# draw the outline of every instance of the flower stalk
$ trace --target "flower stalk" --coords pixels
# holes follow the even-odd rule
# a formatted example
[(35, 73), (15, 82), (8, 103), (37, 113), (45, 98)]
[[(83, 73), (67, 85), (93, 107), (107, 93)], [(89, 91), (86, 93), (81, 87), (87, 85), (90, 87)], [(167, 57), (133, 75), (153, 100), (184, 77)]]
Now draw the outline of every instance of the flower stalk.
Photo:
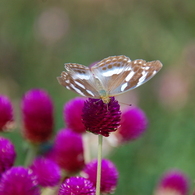
[(96, 195), (100, 195), (100, 191), (101, 179), (101, 169), (102, 153), (102, 145), (103, 137), (102, 135), (98, 135), (98, 156), (97, 169), (97, 173), (96, 188)]
[(33, 161), (35, 158), (37, 154), (38, 149), (38, 145), (33, 143), (29, 143), (28, 146), (26, 158), (24, 164), (24, 166), (28, 167)]

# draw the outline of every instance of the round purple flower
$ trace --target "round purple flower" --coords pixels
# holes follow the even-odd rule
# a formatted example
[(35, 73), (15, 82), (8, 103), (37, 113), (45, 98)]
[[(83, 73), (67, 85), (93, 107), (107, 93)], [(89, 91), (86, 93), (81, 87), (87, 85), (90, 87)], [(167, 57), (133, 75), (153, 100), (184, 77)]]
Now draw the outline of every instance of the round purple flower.
[(41, 89), (32, 89), (26, 93), (23, 99), (21, 104), (23, 120), (24, 128), (24, 137), (33, 142), (41, 142), (45, 141), (49, 139), (52, 133), (54, 124), (53, 113), (53, 104), (51, 99), (47, 92)]
[(78, 177), (78, 176), (76, 177), (71, 177), (67, 179), (66, 180), (62, 185), (61, 183), (60, 189), (58, 195), (79, 195), (83, 194), (88, 195), (95, 195), (95, 188), (92, 183), (88, 180), (82, 177)]
[(155, 195), (161, 195), (171, 193), (169, 194), (178, 195), (186, 195), (188, 194), (189, 186), (188, 179), (186, 175), (180, 171), (178, 170), (172, 170), (170, 171), (169, 171), (163, 175), (159, 183), (155, 192)]
[(44, 187), (52, 187), (58, 184), (60, 180), (61, 176), (60, 173), (60, 169), (58, 165), (54, 162), (51, 160), (43, 158), (36, 158), (30, 168), (32, 169), (34, 174), (37, 176), (38, 184)]
[(76, 172), (83, 168), (84, 164), (84, 157), (83, 144), (81, 134), (76, 133), (72, 131), (69, 129), (61, 129), (57, 134), (55, 139), (53, 151), (51, 156), (58, 165), (62, 168), (69, 172)]
[(68, 128), (70, 128), (74, 131), (78, 133), (84, 133), (86, 131), (82, 119), (82, 112), (84, 104), (84, 98), (82, 98), (78, 97), (71, 100), (64, 105), (63, 113), (64, 117), (64, 121), (66, 121)]
[[(118, 171), (115, 166), (111, 161), (106, 159), (102, 159), (101, 170), (101, 192), (104, 193), (112, 193), (115, 189), (117, 185), (118, 177)], [(94, 185), (95, 186), (96, 186), (97, 168), (97, 160), (94, 160), (87, 164), (83, 171), (84, 174), (86, 178), (90, 180)]]
[(10, 124), (13, 123), (13, 108), (11, 102), (8, 97), (4, 96), (5, 95), (0, 95), (0, 131), (3, 131), (10, 128)]
[(37, 179), (35, 175), (32, 172), (32, 170), (22, 167), (12, 167), (12, 168), (5, 172), (2, 176), (0, 184), (0, 194), (3, 195), (40, 195), (40, 191), (38, 185)]
[(140, 108), (134, 107), (132, 108), (125, 110), (127, 111), (122, 112), (121, 121), (121, 125), (116, 133), (117, 137), (119, 138), (119, 142), (123, 142), (130, 141), (134, 140), (140, 137), (147, 128), (148, 124), (148, 120), (145, 114)]
[(83, 122), (87, 130), (95, 134), (100, 134), (104, 136), (108, 137), (110, 132), (112, 132), (116, 131), (120, 124), (121, 113), (120, 110), (120, 106), (113, 96), (112, 98), (111, 96), (109, 104), (105, 104), (102, 100), (98, 99), (92, 99), (90, 98), (86, 101), (85, 102), (83, 110)]
[(14, 146), (11, 141), (5, 138), (1, 137), (0, 138), (0, 175), (5, 171), (12, 167), (14, 163), (16, 156), (16, 154)]

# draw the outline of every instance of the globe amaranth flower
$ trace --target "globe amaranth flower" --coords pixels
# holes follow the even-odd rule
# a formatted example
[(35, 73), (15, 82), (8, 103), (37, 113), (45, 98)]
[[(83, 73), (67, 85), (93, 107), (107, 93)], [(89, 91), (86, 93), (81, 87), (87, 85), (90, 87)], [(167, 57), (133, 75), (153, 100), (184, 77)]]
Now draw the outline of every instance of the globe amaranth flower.
[(188, 193), (189, 188), (189, 184), (187, 176), (185, 174), (178, 170), (172, 170), (170, 171), (169, 171), (163, 175), (159, 183), (155, 192), (155, 195), (187, 195)]
[(116, 101), (114, 97), (110, 97), (110, 102), (106, 105), (102, 100), (98, 99), (92, 99), (90, 98), (86, 101), (85, 102), (83, 110), (83, 122), (87, 130), (95, 134), (100, 134), (104, 136), (108, 137), (110, 132), (112, 132), (116, 131), (120, 124), (120, 119), (121, 115), (120, 108), (118, 101)]
[(40, 191), (38, 185), (38, 183), (36, 177), (30, 169), (22, 167), (12, 167), (12, 168), (6, 171), (2, 176), (0, 184), (0, 195), (40, 195)]
[[(112, 193), (115, 189), (117, 185), (118, 177), (118, 171), (114, 164), (109, 160), (106, 159), (102, 159), (101, 168), (101, 183), (100, 187), (101, 193)], [(91, 181), (94, 185), (95, 186), (96, 186), (97, 168), (97, 160), (95, 159), (87, 164), (83, 171), (84, 177), (85, 177)]]
[(64, 122), (65, 120), (69, 129), (70, 128), (74, 131), (78, 133), (84, 133), (86, 131), (82, 119), (82, 112), (84, 104), (84, 98), (82, 98), (78, 97), (71, 100), (64, 105), (63, 114), (64, 118)]
[(16, 156), (16, 154), (14, 146), (10, 140), (6, 138), (0, 137), (0, 175), (5, 171), (12, 167), (14, 163)]
[(78, 177), (79, 176), (75, 177), (71, 177), (65, 180), (65, 181), (62, 185), (61, 183), (60, 189), (58, 195), (79, 195), (83, 194), (88, 195), (95, 195), (95, 188), (93, 184), (93, 183), (86, 179), (82, 177)]
[(32, 89), (25, 94), (21, 104), (22, 109), (22, 113), (24, 130), (23, 132), (25, 137), (26, 138), (32, 142), (38, 143), (41, 142), (45, 141), (49, 139), (52, 133), (53, 129), (53, 125), (54, 121), (53, 116), (53, 104), (51, 99), (47, 92), (41, 89)]
[(5, 95), (0, 95), (0, 131), (3, 131), (9, 129), (11, 125), (13, 122), (13, 108), (11, 102), (8, 97), (4, 96)]
[(53, 151), (51, 157), (60, 167), (64, 169), (68, 172), (76, 172), (83, 168), (84, 164), (84, 157), (83, 144), (81, 134), (76, 133), (72, 131), (69, 129), (61, 129), (57, 134), (54, 142)]
[(134, 107), (132, 108), (130, 108), (122, 112), (121, 121), (121, 125), (118, 130), (117, 129), (116, 135), (118, 138), (120, 143), (121, 143), (134, 140), (140, 137), (147, 128), (148, 124), (148, 120), (144, 112), (140, 108)]
[(60, 169), (58, 165), (54, 162), (51, 160), (44, 158), (38, 157), (40, 158), (35, 159), (33, 163), (30, 167), (35, 175), (37, 176), (38, 184), (44, 187), (52, 187), (58, 184), (60, 180), (61, 176)]

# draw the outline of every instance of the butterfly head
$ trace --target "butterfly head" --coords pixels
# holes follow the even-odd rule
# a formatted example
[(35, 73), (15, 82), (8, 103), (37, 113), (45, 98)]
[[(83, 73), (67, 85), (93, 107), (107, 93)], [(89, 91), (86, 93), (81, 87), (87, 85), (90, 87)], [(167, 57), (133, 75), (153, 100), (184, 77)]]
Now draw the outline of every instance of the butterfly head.
[(104, 103), (107, 104), (110, 102), (110, 97), (108, 96), (102, 96), (101, 98)]
[(100, 98), (103, 102), (103, 103), (108, 104), (110, 102), (110, 98), (107, 91), (103, 89), (102, 89), (98, 91)]

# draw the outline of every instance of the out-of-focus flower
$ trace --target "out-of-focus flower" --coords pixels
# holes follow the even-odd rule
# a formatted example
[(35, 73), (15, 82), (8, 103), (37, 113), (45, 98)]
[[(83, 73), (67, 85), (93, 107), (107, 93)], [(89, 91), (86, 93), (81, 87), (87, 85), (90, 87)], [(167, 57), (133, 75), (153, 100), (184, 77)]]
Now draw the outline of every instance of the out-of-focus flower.
[(60, 180), (61, 175), (60, 174), (60, 169), (58, 165), (54, 162), (48, 159), (42, 158), (36, 158), (33, 163), (30, 167), (33, 171), (33, 173), (37, 176), (38, 184), (44, 187), (52, 187), (58, 184)]
[(83, 168), (84, 164), (84, 157), (83, 144), (81, 134), (76, 133), (72, 131), (69, 129), (61, 129), (56, 136), (54, 143), (53, 151), (51, 157), (55, 161), (56, 161), (59, 166), (64, 169), (68, 172), (76, 172)]
[(38, 185), (37, 179), (35, 175), (33, 174), (32, 170), (22, 167), (12, 167), (12, 168), (6, 171), (2, 176), (0, 184), (0, 194), (3, 195), (40, 195), (40, 191)]
[(169, 171), (163, 175), (156, 189), (154, 194), (157, 195), (186, 195), (188, 194), (189, 186), (188, 180), (186, 175), (180, 171), (178, 170), (172, 170), (170, 171)]
[(108, 102), (108, 104), (103, 103), (103, 101), (99, 99), (92, 99), (90, 98), (85, 102), (83, 110), (83, 116), (82, 114), (84, 124), (87, 130), (95, 134), (100, 134), (104, 136), (108, 137), (110, 132), (112, 132), (116, 131), (120, 124), (120, 120), (121, 116), (120, 106), (113, 96), (112, 98), (111, 96), (109, 104)]
[(47, 44), (51, 44), (56, 42), (60, 40), (67, 34), (69, 27), (69, 20), (68, 16), (65, 12), (64, 10), (59, 7), (54, 7), (43, 11), (39, 17), (38, 17), (34, 27), (35, 27), (35, 34), (38, 39)]
[(130, 108), (122, 112), (121, 121), (121, 125), (117, 131), (115, 135), (116, 135), (119, 141), (119, 143), (121, 143), (134, 140), (140, 137), (147, 128), (148, 124), (148, 120), (144, 112), (139, 108), (135, 107), (131, 108), (130, 106)]
[(162, 76), (160, 82), (159, 90), (158, 92), (159, 98), (161, 103), (170, 110), (171, 109), (176, 110), (182, 107), (186, 104), (189, 97), (189, 82), (188, 78), (184, 75), (182, 70), (170, 70), (163, 75)]
[(6, 139), (7, 138), (0, 137), (0, 175), (7, 170), (13, 166), (16, 156), (16, 154), (14, 146), (10, 140)]
[(117, 96), (117, 99), (119, 103), (120, 101), (120, 105), (121, 111), (126, 109), (128, 105), (129, 106), (131, 105), (135, 106), (139, 105), (140, 99), (140, 95), (138, 90), (132, 90), (131, 93), (124, 93), (119, 96)]
[(52, 133), (54, 124), (53, 111), (53, 104), (51, 99), (47, 92), (41, 89), (32, 89), (26, 93), (22, 101), (21, 106), (22, 110), (23, 124), (24, 128), (23, 133), (25, 137), (26, 138), (32, 142), (38, 143), (41, 142), (45, 141), (49, 139)]
[(13, 123), (13, 108), (11, 102), (8, 97), (4, 96), (5, 95), (0, 95), (0, 131), (5, 131), (3, 130), (9, 129), (11, 123)]
[(60, 189), (58, 195), (79, 195), (83, 194), (88, 195), (95, 195), (95, 189), (92, 183), (88, 180), (82, 177), (78, 177), (78, 176), (76, 177), (71, 177), (67, 179), (66, 180), (62, 185), (61, 183)]
[[(195, 57), (195, 41), (191, 41), (193, 42), (189, 42), (191, 43), (189, 44), (184, 48), (184, 53), (183, 51), (184, 56), (184, 60), (187, 62), (183, 64), (186, 65), (186, 64), (195, 69), (195, 63), (194, 65)], [(188, 69), (188, 66), (186, 69), (190, 70), (194, 76), (194, 71), (191, 70), (193, 69)]]
[(82, 112), (84, 104), (84, 98), (82, 98), (78, 97), (71, 100), (64, 105), (63, 115), (64, 117), (64, 121), (66, 121), (68, 128), (70, 128), (74, 131), (78, 133), (84, 133), (85, 131), (85, 127), (82, 120)]
[[(117, 185), (118, 177), (118, 172), (115, 166), (111, 161), (106, 159), (102, 159), (101, 168), (101, 184), (100, 189), (102, 193), (112, 193), (115, 189)], [(83, 175), (88, 179), (96, 186), (97, 168), (97, 160), (94, 160), (87, 164), (83, 171)]]

